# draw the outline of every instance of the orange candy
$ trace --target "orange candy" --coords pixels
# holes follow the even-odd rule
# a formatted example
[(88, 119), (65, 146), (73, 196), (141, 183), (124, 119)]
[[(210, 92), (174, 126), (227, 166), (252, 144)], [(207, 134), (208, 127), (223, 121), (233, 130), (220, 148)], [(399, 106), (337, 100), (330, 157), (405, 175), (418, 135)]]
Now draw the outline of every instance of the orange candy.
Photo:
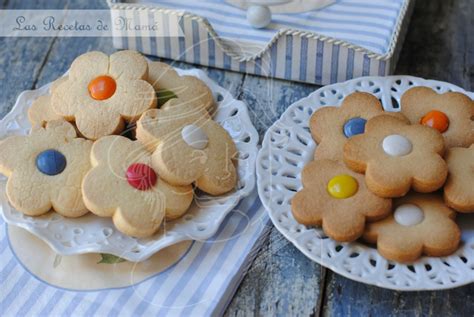
[(449, 125), (449, 120), (445, 113), (444, 113), (440, 111), (435, 110), (428, 112), (420, 121), (421, 124), (431, 127), (437, 130), (441, 133), (445, 132), (448, 129)]
[(108, 76), (99, 76), (90, 81), (88, 88), (91, 97), (97, 100), (104, 100), (109, 98), (115, 93), (116, 89), (116, 83), (114, 79)]

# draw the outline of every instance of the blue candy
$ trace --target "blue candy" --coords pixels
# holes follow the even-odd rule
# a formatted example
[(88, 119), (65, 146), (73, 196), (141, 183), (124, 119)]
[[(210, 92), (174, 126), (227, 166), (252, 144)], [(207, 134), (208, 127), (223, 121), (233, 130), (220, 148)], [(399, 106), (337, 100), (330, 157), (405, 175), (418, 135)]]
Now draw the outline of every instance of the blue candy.
[(52, 176), (60, 173), (65, 169), (66, 165), (66, 159), (64, 155), (60, 152), (51, 148), (40, 153), (36, 158), (36, 166), (41, 173)]
[(364, 133), (366, 121), (365, 119), (357, 117), (358, 118), (352, 118), (347, 121), (344, 125), (344, 129), (343, 130), (346, 137), (349, 138), (355, 135)]

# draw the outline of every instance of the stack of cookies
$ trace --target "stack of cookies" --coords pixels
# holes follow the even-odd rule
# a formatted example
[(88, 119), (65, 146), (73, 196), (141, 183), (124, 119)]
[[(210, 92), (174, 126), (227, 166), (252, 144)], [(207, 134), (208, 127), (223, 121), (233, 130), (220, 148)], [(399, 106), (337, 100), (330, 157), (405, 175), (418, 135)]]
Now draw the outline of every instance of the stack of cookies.
[(402, 262), (412, 262), (422, 256), (446, 256), (456, 251), (461, 240), (461, 231), (455, 221), (456, 212), (474, 213), (474, 102), (466, 95), (455, 92), (440, 94), (427, 87), (415, 87), (405, 92), (401, 100), (401, 111), (397, 113), (385, 112), (379, 100), (371, 94), (359, 92), (347, 96), (340, 107), (323, 107), (314, 112), (309, 123), (312, 136), (317, 143), (314, 159), (303, 168), (302, 175), (303, 189), (292, 198), (292, 213), (299, 223), (310, 226), (321, 226), (326, 235), (337, 241), (350, 242), (360, 238), (371, 244), (376, 244), (379, 252), (387, 259)]
[(51, 87), (50, 94), (34, 101), (27, 113), (33, 128), (28, 136), (10, 136), (0, 143), (0, 172), (7, 176), (7, 197), (14, 208), (28, 216), (40, 216), (52, 210), (66, 217), (79, 217), (91, 212), (102, 217), (111, 217), (118, 230), (130, 236), (147, 237), (157, 232), (163, 221), (179, 218), (185, 214), (192, 203), (194, 190), (198, 189), (211, 195), (221, 195), (234, 189), (238, 180), (234, 160), (237, 151), (232, 139), (224, 129), (212, 119), (214, 104), (212, 93), (203, 82), (193, 76), (180, 76), (168, 65), (157, 62), (149, 62), (136, 51), (121, 51), (108, 56), (100, 52), (89, 52), (75, 59), (67, 76), (56, 80)]

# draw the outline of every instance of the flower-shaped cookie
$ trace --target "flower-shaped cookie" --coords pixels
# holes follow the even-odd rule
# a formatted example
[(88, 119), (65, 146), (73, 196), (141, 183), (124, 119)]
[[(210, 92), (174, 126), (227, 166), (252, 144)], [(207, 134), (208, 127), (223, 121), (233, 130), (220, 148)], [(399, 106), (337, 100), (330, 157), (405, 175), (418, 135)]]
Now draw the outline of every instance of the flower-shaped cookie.
[(12, 136), (7, 138), (0, 143), (0, 172), (8, 177), (6, 192), (11, 205), (20, 212), (32, 216), (38, 216), (48, 212), (51, 208), (63, 216), (72, 217), (79, 217), (88, 212), (82, 200), (81, 189), (81, 184), (83, 177), (90, 168), (89, 156), (92, 142), (76, 137), (76, 131), (70, 123), (61, 120), (48, 122), (44, 127), (34, 127), (29, 136)]
[(368, 224), (363, 237), (366, 241), (377, 244), (377, 248), (381, 255), (390, 260), (401, 262), (412, 262), (419, 258), (422, 254), (430, 256), (446, 256), (454, 252), (458, 247), (461, 236), (461, 231), (454, 221), (456, 213), (445, 205), (441, 197), (434, 194), (422, 194), (412, 193), (404, 197), (394, 201), (394, 214), (380, 221)]
[(448, 150), (445, 159), (447, 163), (449, 172), (447, 181), (444, 187), (444, 196), (446, 204), (452, 208), (460, 212), (474, 212), (474, 144), (467, 148), (452, 148)]
[(196, 186), (209, 194), (216, 195), (225, 193), (236, 187), (237, 175), (233, 160), (238, 152), (228, 132), (212, 119), (204, 109), (200, 109), (190, 105), (180, 104), (178, 99), (172, 99), (167, 102), (171, 105), (163, 109), (154, 109), (146, 112), (137, 123), (136, 135), (138, 140), (154, 151), (153, 156), (153, 165), (164, 179), (173, 185), (187, 185), (195, 182)]
[(149, 62), (148, 80), (153, 86), (157, 92), (158, 100), (158, 105), (165, 105), (167, 100), (174, 98), (178, 98), (180, 103), (206, 109), (211, 114), (215, 103), (214, 102), (211, 90), (207, 86), (206, 84), (196, 77), (192, 76), (179, 76), (177, 72), (170, 66), (164, 63), (158, 62)]
[(340, 107), (323, 107), (314, 112), (309, 123), (311, 133), (318, 145), (315, 151), (315, 159), (329, 159), (340, 160), (343, 156), (343, 147), (348, 138), (358, 134), (364, 133), (366, 121), (373, 117), (383, 113), (382, 105), (376, 97), (368, 93), (356, 92), (346, 97)]
[(420, 123), (435, 128), (443, 135), (445, 142), (447, 148), (454, 147), (467, 147), (474, 143), (474, 101), (464, 94), (457, 92), (448, 92), (443, 94), (439, 94), (430, 88), (426, 87), (415, 87), (405, 92), (401, 99), (401, 112), (413, 123)]
[(367, 221), (373, 221), (385, 218), (391, 212), (391, 199), (380, 198), (368, 190), (365, 184), (363, 175), (351, 171), (340, 162), (324, 159), (310, 162), (304, 168), (302, 174), (303, 189), (294, 196), (291, 202), (293, 216), (301, 224), (312, 226), (322, 226), (324, 232), (334, 240), (344, 242), (354, 241), (362, 235)]
[[(60, 120), (63, 118), (54, 112), (51, 106), (51, 95), (49, 94), (38, 97), (36, 100), (35, 99), (28, 110), (28, 118), (32, 126), (41, 126), (50, 121), (56, 120)], [(67, 77), (60, 77), (54, 81), (51, 85), (50, 90), (51, 94), (56, 88), (60, 84), (66, 80), (67, 80)]]
[(103, 53), (94, 51), (82, 55), (75, 59), (71, 66), (67, 80), (58, 85), (52, 92), (51, 104), (54, 111), (69, 121), (75, 121), (77, 127), (81, 134), (90, 139), (95, 140), (103, 136), (120, 133), (123, 129), (125, 121), (133, 121), (138, 119), (143, 112), (156, 106), (156, 96), (153, 87), (146, 81), (148, 68), (147, 61), (138, 52), (130, 51), (122, 51), (114, 53), (110, 57)]
[(444, 140), (440, 133), (434, 129), (418, 124), (412, 125), (397, 118), (389, 115), (380, 115), (367, 122), (365, 133), (353, 137), (347, 141), (344, 147), (344, 160), (347, 166), (356, 172), (365, 173), (366, 184), (371, 191), (381, 197), (401, 197), (409, 191), (410, 187), (419, 192), (431, 192), (440, 188), (445, 182), (447, 175), (447, 166), (442, 157), (444, 150)]
[(159, 228), (164, 218), (169, 219), (174, 219), (183, 215), (191, 204), (193, 196), (192, 186), (172, 186), (159, 177), (151, 165), (151, 154), (139, 141), (133, 141), (121, 136), (108, 136), (100, 139), (94, 143), (91, 153), (92, 168), (85, 177), (82, 186), (84, 201), (89, 210), (98, 216), (107, 217), (112, 217), (114, 223), (118, 230), (130, 236), (139, 237), (147, 237), (153, 235)]

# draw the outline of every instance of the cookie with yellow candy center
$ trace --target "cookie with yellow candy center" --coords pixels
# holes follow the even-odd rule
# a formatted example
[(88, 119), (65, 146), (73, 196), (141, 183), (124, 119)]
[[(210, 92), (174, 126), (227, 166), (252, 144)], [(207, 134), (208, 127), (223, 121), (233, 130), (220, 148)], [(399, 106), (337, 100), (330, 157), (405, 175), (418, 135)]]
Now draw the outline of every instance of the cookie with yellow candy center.
[(365, 184), (363, 175), (356, 173), (345, 167), (343, 163), (331, 160), (315, 160), (305, 166), (302, 173), (302, 180), (303, 188), (292, 198), (291, 205), (293, 215), (299, 223), (309, 226), (322, 226), (323, 231), (334, 240), (344, 242), (354, 241), (362, 235), (367, 222), (381, 219), (387, 216), (391, 210), (391, 199), (380, 198), (368, 190)]

